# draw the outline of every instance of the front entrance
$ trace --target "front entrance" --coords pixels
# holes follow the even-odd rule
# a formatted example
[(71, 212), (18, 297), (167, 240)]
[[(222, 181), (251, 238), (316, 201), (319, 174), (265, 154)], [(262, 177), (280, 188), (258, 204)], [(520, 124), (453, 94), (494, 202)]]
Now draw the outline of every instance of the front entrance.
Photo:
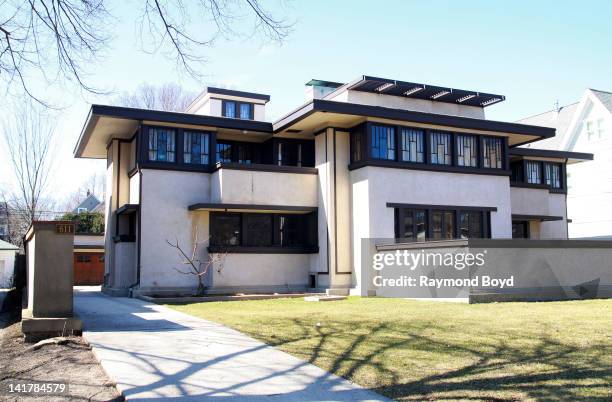
[(104, 269), (104, 253), (90, 252), (74, 252), (74, 285), (88, 286), (95, 285), (100, 285), (103, 283)]

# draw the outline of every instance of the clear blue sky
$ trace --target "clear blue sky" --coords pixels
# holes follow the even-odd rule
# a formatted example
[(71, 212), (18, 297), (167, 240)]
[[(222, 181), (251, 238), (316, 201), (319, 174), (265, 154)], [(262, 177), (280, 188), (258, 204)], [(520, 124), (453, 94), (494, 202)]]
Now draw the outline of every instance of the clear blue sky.
[[(215, 48), (205, 49), (208, 62), (200, 68), (206, 79), (200, 83), (177, 72), (175, 64), (159, 55), (141, 54), (135, 34), (133, 2), (117, 1), (113, 7), (115, 14), (123, 16), (115, 28), (116, 38), (100, 63), (92, 68), (91, 80), (97, 85), (120, 91), (133, 89), (143, 82), (155, 83), (176, 82), (193, 91), (200, 91), (206, 84), (271, 94), (267, 118), (274, 119), (304, 102), (304, 83), (313, 78), (345, 82), (363, 74), (507, 95), (506, 101), (486, 109), (488, 119), (511, 121), (552, 108), (557, 99), (561, 105), (577, 101), (586, 87), (612, 91), (612, 1), (514, 1), (510, 2), (470, 1), (299, 1), (285, 3), (280, 13), (296, 20), (293, 32), (282, 46), (263, 44), (258, 40), (219, 41)], [(58, 197), (76, 187), (95, 169), (104, 169), (104, 163), (71, 160), (71, 152), (89, 108), (88, 102), (107, 103), (108, 99), (82, 96), (72, 87), (58, 95), (72, 103), (63, 114), (61, 123), (62, 155), (57, 172)], [(265, 4), (279, 4), (271, 0)], [(0, 184), (7, 181), (0, 176)]]

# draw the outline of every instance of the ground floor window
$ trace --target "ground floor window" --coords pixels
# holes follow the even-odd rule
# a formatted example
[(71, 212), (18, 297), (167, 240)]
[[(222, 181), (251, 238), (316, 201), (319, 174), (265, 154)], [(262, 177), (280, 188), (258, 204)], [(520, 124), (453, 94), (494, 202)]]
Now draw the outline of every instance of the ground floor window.
[(424, 207), (401, 207), (395, 208), (395, 214), (396, 238), (411, 241), (442, 240), (476, 238), (490, 238), (489, 224), (490, 220), (490, 210), (456, 207), (447, 207), (443, 208), (422, 206)]
[(309, 249), (317, 247), (317, 214), (313, 212), (305, 214), (256, 213), (212, 212), (210, 222), (211, 246), (215, 248), (221, 248), (225, 247), (229, 250), (240, 248), (284, 248)]
[(512, 238), (515, 239), (527, 239), (530, 237), (529, 234), (529, 222), (527, 221), (513, 221), (512, 224)]

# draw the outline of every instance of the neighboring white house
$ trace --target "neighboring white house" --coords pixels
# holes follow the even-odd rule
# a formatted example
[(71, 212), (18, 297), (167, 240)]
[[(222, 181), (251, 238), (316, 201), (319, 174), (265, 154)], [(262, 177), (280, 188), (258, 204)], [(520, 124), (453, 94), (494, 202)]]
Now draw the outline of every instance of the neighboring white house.
[(215, 266), (206, 279), (207, 289), (211, 292), (252, 291), (287, 291), (321, 288), (341, 289), (364, 295), (371, 290), (362, 280), (362, 270), (372, 269), (370, 261), (362, 261), (362, 239), (442, 240), (460, 238), (567, 238), (565, 163), (591, 158), (587, 154), (517, 148), (525, 144), (555, 136), (552, 128), (485, 119), (485, 107), (504, 100), (500, 95), (364, 76), (345, 84), (316, 80), (308, 82), (309, 101), (272, 123), (264, 121), (268, 95), (209, 87), (183, 114), (93, 104), (75, 148), (75, 157), (107, 159), (107, 177), (104, 291), (118, 295), (130, 293), (190, 292), (195, 287), (194, 277), (177, 273), (184, 260), (166, 243), (178, 241), (186, 251), (192, 248), (194, 238), (211, 240), (198, 257), (205, 261), (210, 254), (227, 254), (223, 266)]
[(556, 137), (524, 146), (566, 151), (594, 153), (594, 160), (574, 165), (567, 165), (568, 183), (568, 216), (571, 220), (569, 231), (569, 238), (612, 238), (612, 93), (591, 89), (586, 89), (580, 101), (557, 109), (526, 118), (519, 121), (521, 123), (553, 127), (557, 132)]
[(4, 241), (0, 240), (0, 288), (7, 288), (12, 286), (12, 281), (14, 272), (15, 256), (18, 250), (18, 247)]

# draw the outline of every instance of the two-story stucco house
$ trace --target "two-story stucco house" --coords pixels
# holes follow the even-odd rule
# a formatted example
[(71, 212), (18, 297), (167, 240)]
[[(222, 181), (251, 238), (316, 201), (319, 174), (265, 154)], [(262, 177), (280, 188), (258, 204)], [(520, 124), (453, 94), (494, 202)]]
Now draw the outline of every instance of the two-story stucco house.
[(211, 270), (205, 281), (209, 292), (250, 291), (294, 291), (309, 288), (345, 289), (357, 294), (367, 294), (367, 285), (360, 282), (361, 272), (372, 268), (361, 256), (361, 239), (372, 238), (424, 241), (472, 237), (481, 238), (567, 238), (565, 164), (590, 157), (584, 154), (519, 149), (518, 146), (555, 136), (554, 128), (487, 120), (484, 108), (505, 99), (498, 95), (364, 76), (345, 84), (312, 79), (307, 85), (310, 100), (273, 123), (264, 121), (268, 95), (210, 87), (182, 113), (93, 105), (75, 149), (77, 158), (107, 158), (105, 290), (117, 294), (135, 293), (190, 292), (195, 287), (194, 278), (174, 272), (181, 260), (165, 240), (177, 241), (189, 250), (195, 232), (210, 243), (200, 251), (204, 260), (208, 253), (227, 253), (223, 265)]

